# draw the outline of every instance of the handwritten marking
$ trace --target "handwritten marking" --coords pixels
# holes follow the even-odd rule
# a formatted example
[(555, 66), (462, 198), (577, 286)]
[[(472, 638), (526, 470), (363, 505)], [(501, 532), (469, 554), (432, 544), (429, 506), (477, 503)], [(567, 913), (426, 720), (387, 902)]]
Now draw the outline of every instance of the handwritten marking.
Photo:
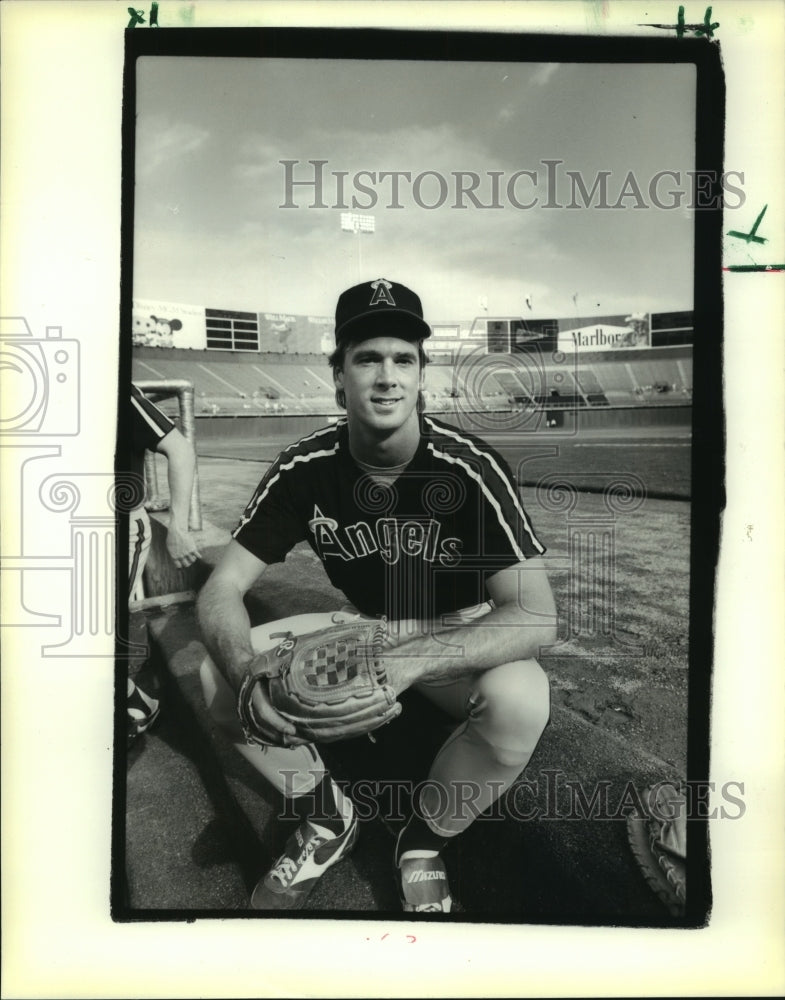
[(746, 233), (734, 230), (728, 231), (727, 235), (743, 240), (747, 243), (753, 242), (761, 244), (765, 244), (768, 239), (755, 235), (768, 206), (765, 204), (762, 210), (755, 222), (750, 231)]
[(653, 24), (639, 23), (639, 26), (651, 27), (666, 30), (675, 30), (678, 38), (683, 38), (686, 31), (691, 31), (698, 36), (704, 35), (708, 38), (714, 38), (714, 30), (720, 26), (720, 22), (711, 22), (712, 7), (707, 7), (706, 9), (703, 22), (699, 24), (695, 23), (689, 24), (685, 24), (685, 11), (683, 6), (679, 6), (678, 11), (676, 24), (665, 24), (657, 23)]
[[(127, 10), (130, 16), (130, 20), (126, 28), (134, 28), (139, 24), (143, 25), (146, 23), (144, 10), (141, 10), (130, 7)], [(150, 14), (149, 27), (159, 27), (158, 20), (158, 1), (154, 0), (150, 9)]]
[[(407, 941), (411, 944), (416, 943), (417, 938), (412, 934), (405, 934)], [(384, 941), (386, 939), (390, 936), (388, 932), (381, 936), (380, 941)], [(366, 937), (365, 940), (370, 942), (371, 938), (370, 937)]]
[(780, 264), (772, 264), (760, 265), (756, 264), (748, 265), (736, 265), (724, 266), (722, 270), (728, 272), (748, 272), (779, 273), (785, 272), (785, 263)]

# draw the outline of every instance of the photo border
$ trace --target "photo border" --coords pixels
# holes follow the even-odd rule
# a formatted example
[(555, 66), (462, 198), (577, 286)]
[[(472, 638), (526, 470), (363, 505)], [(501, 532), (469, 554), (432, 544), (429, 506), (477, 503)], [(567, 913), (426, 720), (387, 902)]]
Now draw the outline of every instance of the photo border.
[[(714, 654), (713, 620), (721, 518), (725, 505), (725, 425), (722, 376), (723, 348), (722, 244), (723, 212), (716, 207), (724, 164), (725, 86), (719, 49), (698, 38), (575, 35), (493, 31), (381, 28), (245, 28), (168, 28), (164, 31), (126, 30), (123, 94), (120, 330), (119, 381), (122, 390), (131, 383), (133, 282), (136, 59), (146, 56), (454, 61), (693, 64), (696, 68), (696, 169), (716, 179), (705, 195), (714, 208), (695, 211), (692, 439), (692, 497), (691, 501), (687, 775), (688, 782), (709, 782), (712, 669)], [(190, 921), (201, 918), (273, 919), (281, 915), (250, 911), (130, 909), (124, 902), (126, 756), (124, 751), (125, 669), (120, 638), (117, 643), (112, 851), (111, 914), (114, 921)], [(696, 819), (688, 824), (688, 898), (685, 918), (669, 927), (705, 927), (712, 903), (708, 819)], [(322, 913), (287, 913), (287, 919), (409, 919), (405, 913), (357, 911)], [(120, 518), (116, 570), (117, 594), (126, 591), (128, 525)], [(128, 470), (128, 424), (121, 415), (118, 424), (115, 475)], [(128, 612), (126, 603), (118, 600), (120, 635), (128, 634)], [(478, 922), (471, 914), (452, 913), (444, 923)], [(607, 926), (611, 921), (586, 922), (563, 920), (558, 925)], [(614, 922), (621, 926), (655, 926), (648, 922)], [(483, 915), (482, 923), (510, 922)]]

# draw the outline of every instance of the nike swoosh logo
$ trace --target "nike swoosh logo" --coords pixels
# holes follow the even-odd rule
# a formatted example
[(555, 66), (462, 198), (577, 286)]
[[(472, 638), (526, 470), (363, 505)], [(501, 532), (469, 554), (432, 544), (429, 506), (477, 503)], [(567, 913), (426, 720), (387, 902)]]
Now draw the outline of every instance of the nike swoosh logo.
[(288, 886), (292, 886), (305, 881), (320, 877), (330, 866), (339, 860), (351, 835), (347, 833), (337, 844), (332, 840), (319, 845), (303, 863), (298, 873)]

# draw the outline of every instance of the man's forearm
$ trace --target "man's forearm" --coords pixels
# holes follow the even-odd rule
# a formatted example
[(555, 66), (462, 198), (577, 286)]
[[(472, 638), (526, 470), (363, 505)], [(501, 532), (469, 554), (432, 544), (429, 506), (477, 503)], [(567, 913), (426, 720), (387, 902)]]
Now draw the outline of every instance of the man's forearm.
[(199, 596), (197, 609), (199, 622), (204, 642), (211, 656), (228, 683), (236, 688), (242, 680), (246, 666), (254, 657), (250, 636), (250, 620), (240, 592), (231, 584), (211, 577), (206, 583)]
[(170, 496), (170, 508), (171, 522), (181, 530), (185, 531), (189, 530), (189, 515), (190, 503), (193, 487), (195, 464), (193, 453), (190, 448), (175, 450), (168, 459), (167, 474)]
[(389, 656), (392, 674), (400, 679), (402, 688), (421, 681), (457, 678), (474, 672), (488, 670), (507, 662), (536, 658), (543, 647), (555, 642), (556, 629), (554, 620), (546, 616), (522, 613), (520, 608), (502, 608), (496, 609), (475, 623), (455, 629), (416, 638), (393, 649)]

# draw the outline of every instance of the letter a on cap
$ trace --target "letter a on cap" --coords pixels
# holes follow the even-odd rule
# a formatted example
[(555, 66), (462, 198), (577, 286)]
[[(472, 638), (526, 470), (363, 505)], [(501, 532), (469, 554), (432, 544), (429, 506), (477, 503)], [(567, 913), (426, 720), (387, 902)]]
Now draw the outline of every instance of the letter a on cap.
[(390, 291), (393, 284), (385, 279), (378, 279), (370, 284), (374, 291), (373, 295), (369, 303), (371, 307), (383, 302), (395, 308), (396, 304)]

